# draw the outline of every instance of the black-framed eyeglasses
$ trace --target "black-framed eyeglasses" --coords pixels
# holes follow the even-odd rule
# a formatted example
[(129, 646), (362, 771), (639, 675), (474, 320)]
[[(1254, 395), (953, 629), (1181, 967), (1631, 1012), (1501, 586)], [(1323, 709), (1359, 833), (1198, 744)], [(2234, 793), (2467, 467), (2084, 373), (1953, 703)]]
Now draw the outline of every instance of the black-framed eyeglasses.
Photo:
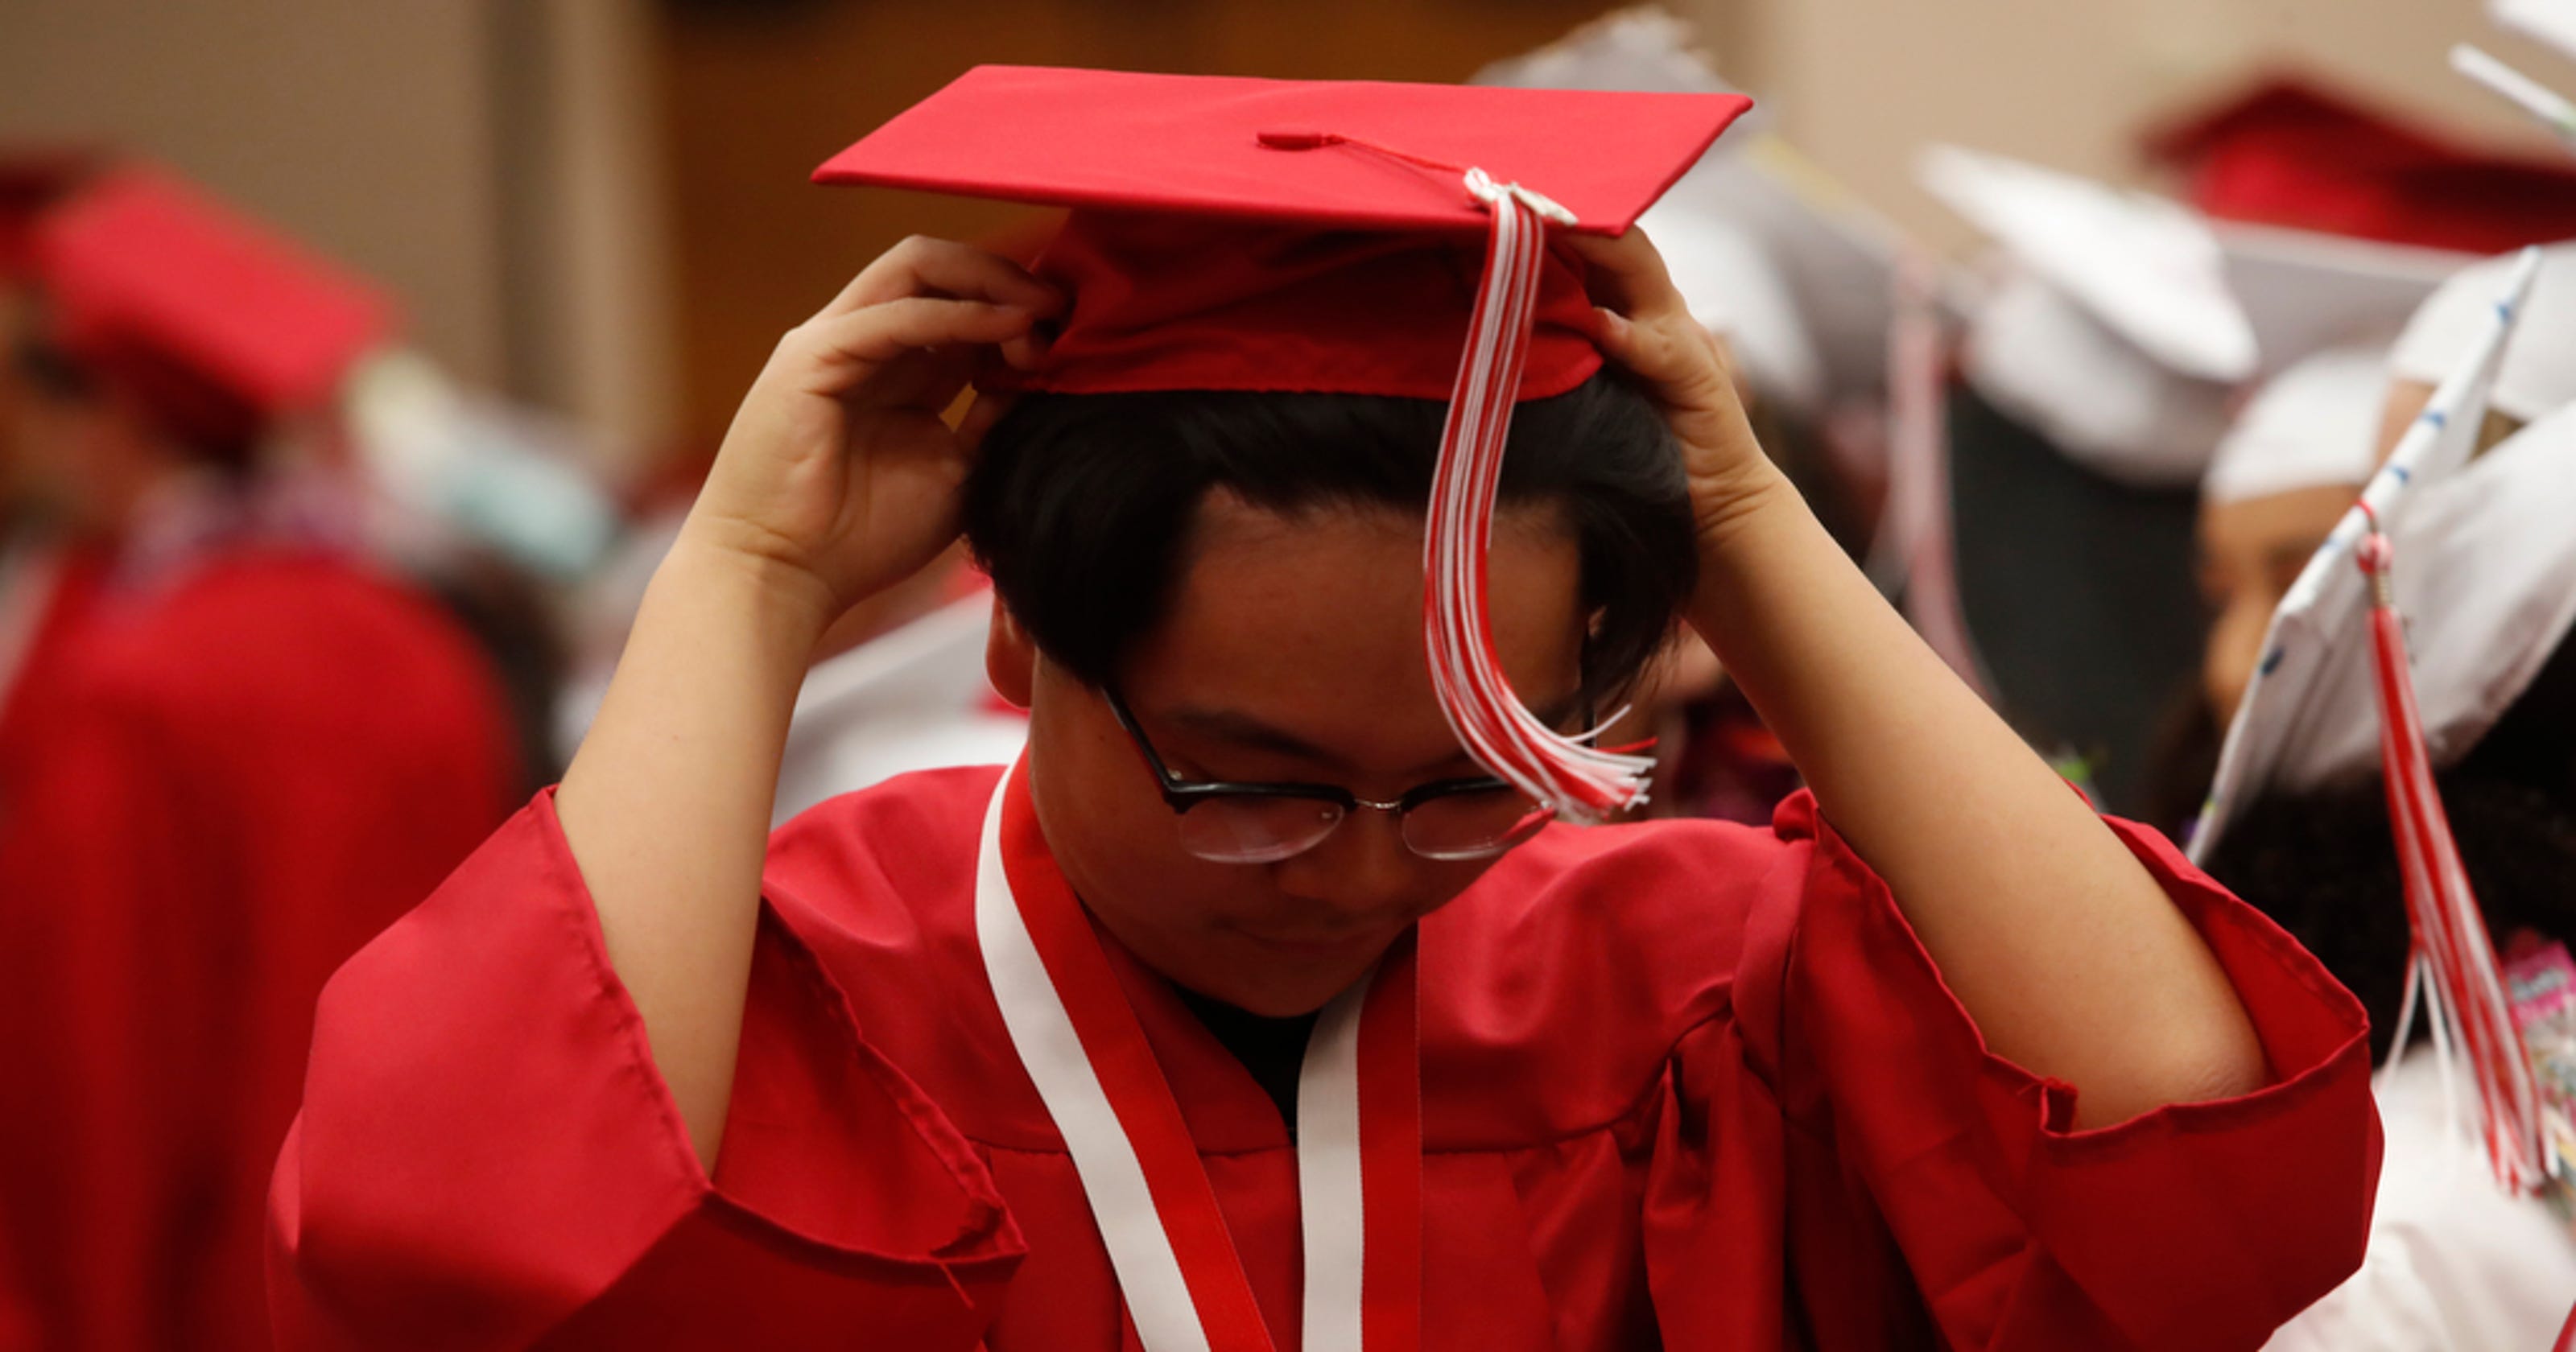
[(1255, 864), (1278, 862), (1316, 848), (1356, 809), (1395, 814), (1403, 842), (1416, 855), (1437, 861), (1470, 861), (1493, 858), (1532, 838), (1554, 818), (1554, 812), (1502, 779), (1490, 777), (1444, 779), (1416, 786), (1391, 802), (1365, 799), (1340, 786), (1316, 783), (1183, 780), (1169, 769), (1116, 689), (1103, 688), (1108, 707), (1136, 745), (1176, 817), (1181, 843), (1190, 854), (1213, 862)]

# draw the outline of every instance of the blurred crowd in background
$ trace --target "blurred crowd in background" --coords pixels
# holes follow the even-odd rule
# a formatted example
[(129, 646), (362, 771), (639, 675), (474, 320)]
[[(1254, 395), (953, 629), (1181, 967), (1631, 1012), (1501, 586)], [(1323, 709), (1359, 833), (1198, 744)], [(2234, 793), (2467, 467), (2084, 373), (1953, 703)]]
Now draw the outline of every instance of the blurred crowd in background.
[[(0, 14), (0, 1086), (0, 1349), (263, 1346), (259, 1217), (323, 980), (564, 765), (733, 405), (773, 340), (883, 246), (912, 231), (1026, 246), (1045, 221), (996, 205), (806, 188), (823, 154), (978, 60), (1755, 94), (1757, 125), (1728, 139), (1644, 221), (1701, 321), (1725, 339), (1766, 447), (1942, 654), (2106, 809), (2166, 828), (2361, 995), (2391, 1059), (2381, 1228), (2422, 1251), (2402, 1281), (2368, 1270), (2279, 1346), (2539, 1348), (2576, 1300), (2576, 1244), (2554, 1204), (2506, 1196), (2476, 1167), (2400, 1166), (2448, 1150), (2447, 1095), (2399, 1044), (2415, 952), (2386, 786), (2350, 504), (2398, 456), (2384, 511), (2433, 772), (2542, 1069), (2568, 1073), (2565, 942), (2576, 926), (2576, 332), (2576, 120), (2575, 22), (2550, 5), (2318, 5), (2046, 6), (1738, 3), (1600, 13), (1589, 0), (1274, 7), (1161, 0), (925, 5), (827, 1), (328, 6), (261, 0), (225, 19), (56, 2)], [(780, 817), (910, 768), (1006, 759), (1019, 725), (981, 676), (988, 603), (970, 560), (956, 554), (845, 619), (814, 657), (777, 802)], [(1662, 759), (1651, 812), (1763, 821), (1798, 777), (1712, 658), (1685, 641), (1629, 719)]]

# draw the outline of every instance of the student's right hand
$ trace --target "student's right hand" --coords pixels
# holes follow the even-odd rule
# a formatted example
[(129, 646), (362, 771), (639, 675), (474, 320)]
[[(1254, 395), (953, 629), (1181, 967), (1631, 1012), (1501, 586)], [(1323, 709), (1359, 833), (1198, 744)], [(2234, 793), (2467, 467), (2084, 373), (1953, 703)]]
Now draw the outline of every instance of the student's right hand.
[(1033, 325), (1062, 311), (1062, 295), (1009, 260), (967, 245), (915, 236), (875, 260), (822, 310), (782, 338), (739, 409), (681, 536), (684, 547), (751, 563), (769, 577), (817, 634), (849, 607), (920, 569), (957, 535), (960, 491), (977, 443), (1001, 410), (998, 400), (983, 397), (956, 429), (942, 419), (988, 349), (1026, 370), (1043, 351)]

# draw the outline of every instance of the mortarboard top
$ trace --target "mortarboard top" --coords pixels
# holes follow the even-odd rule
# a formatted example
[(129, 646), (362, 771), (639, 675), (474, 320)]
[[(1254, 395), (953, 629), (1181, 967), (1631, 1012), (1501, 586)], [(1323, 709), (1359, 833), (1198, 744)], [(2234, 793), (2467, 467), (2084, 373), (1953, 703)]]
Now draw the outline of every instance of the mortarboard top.
[(357, 360), (386, 336), (392, 320), (390, 304), (367, 284), (169, 176), (129, 167), (97, 179), (39, 224), (34, 275), (45, 292), (50, 341), (135, 391), (185, 433), (248, 435), (273, 419), (323, 406)]
[(2279, 227), (2216, 221), (2212, 226), (2221, 249), (2224, 280), (2254, 328), (2261, 367), (2275, 372), (2324, 348), (2382, 341), (2394, 336), (2430, 295), (2478, 256)]
[[(2411, 646), (2429, 746), (2438, 764), (2457, 758), (2511, 701), (2497, 699), (2513, 682), (2482, 677), (2520, 667), (2522, 644), (2538, 636), (2490, 633), (2474, 640), (2492, 652), (2422, 635), (2435, 609), (2482, 613), (2488, 599), (2544, 609), (2576, 603), (2576, 588), (2561, 584), (2546, 595), (2516, 596), (2515, 570), (2576, 540), (2564, 527), (2576, 487), (2568, 456), (2576, 447), (2576, 423), (2553, 419), (2526, 429), (2473, 465), (2470, 453), (2507, 340), (2529, 303), (2534, 256), (2498, 285), (2482, 333), (2445, 374), (2427, 408), (2365, 486), (2360, 501), (2313, 555), (2272, 616), (2258, 669), (2228, 729), (2208, 801), (2189, 845), (2194, 860), (2206, 860), (2235, 816), (2273, 787), (2306, 790), (2361, 771), (2378, 757), (2378, 718), (2367, 614), (2371, 589), (2354, 561), (2373, 514), (2396, 545), (2394, 576), (2401, 610), (2418, 629)], [(2497, 557), (2464, 574), (2441, 562), (2445, 550), (2476, 545), (2488, 533)], [(2466, 524), (2444, 524), (2467, 509), (2443, 505), (2463, 499), (2484, 503)], [(2526, 685), (2554, 643), (2554, 636), (2518, 677)], [(2457, 673), (2434, 680), (2425, 666), (2437, 658)], [(2450, 541), (2450, 545), (2418, 544), (2420, 530)], [(2428, 582), (2448, 575), (2466, 579), (2423, 591)], [(2464, 598), (2490, 586), (2498, 595), (2471, 603)], [(2440, 622), (2482, 627), (2490, 621), (2453, 618)], [(2518, 445), (2517, 455), (2498, 461), (2504, 445)], [(2522, 521), (2525, 500), (2541, 515)]]
[[(823, 164), (817, 182), (896, 187), (1073, 208), (1038, 270), (1069, 289), (1075, 301), (1040, 370), (1013, 385), (1062, 392), (1173, 389), (1302, 390), (1447, 398), (1454, 387), (1491, 215), (1460, 183), (1469, 167), (1542, 195), (1572, 214), (1572, 230), (1622, 234), (1750, 103), (1739, 96), (1534, 90), (1367, 82), (1305, 82), (990, 66), (974, 69)], [(1533, 397), (1569, 390), (1599, 367), (1577, 265), (1551, 250), (1520, 393)]]
[(2186, 198), (2212, 217), (2485, 255), (2576, 235), (2576, 168), (2560, 158), (2481, 149), (2441, 136), (2300, 76), (2272, 76), (2231, 98), (2152, 132), (2144, 140), (2149, 155), (2186, 176)]
[[(2528, 424), (2576, 399), (2576, 243), (2543, 247), (2531, 299), (2508, 344), (2489, 399), (2492, 409)], [(2461, 269), (2420, 305), (2400, 334), (2390, 358), (2391, 374), (2397, 378), (2432, 385), (2485, 330), (2491, 305), (2520, 261), (2518, 255), (2502, 255)]]
[(2251, 374), (2258, 358), (2252, 326), (2224, 285), (2220, 250), (2206, 223), (2178, 204), (2011, 159), (1951, 146), (1934, 146), (1919, 160), (1918, 177), (1929, 191), (2003, 247), (2016, 262), (2077, 302), (2104, 324), (2178, 374), (2229, 383)]
[(2358, 490), (2376, 470), (2387, 379), (2386, 349), (2377, 345), (2328, 349), (2300, 359), (2262, 384), (2222, 438), (2201, 485), (2204, 502), (2229, 503), (2311, 488), (2337, 486)]

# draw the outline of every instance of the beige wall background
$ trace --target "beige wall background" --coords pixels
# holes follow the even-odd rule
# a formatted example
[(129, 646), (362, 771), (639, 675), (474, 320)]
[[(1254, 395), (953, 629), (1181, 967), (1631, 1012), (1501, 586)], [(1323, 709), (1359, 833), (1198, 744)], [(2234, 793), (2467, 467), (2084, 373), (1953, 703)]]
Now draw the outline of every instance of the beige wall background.
[(1690, 0), (1692, 14), (1716, 36), (1719, 61), (1769, 102), (1794, 144), (1936, 246), (1963, 244), (1967, 230), (1912, 184), (1911, 158), (1923, 143), (1947, 140), (2118, 181), (2143, 182), (2134, 145), (2141, 121), (2198, 97), (2218, 94), (2271, 65), (2293, 65), (2351, 86), (2390, 106), (2463, 132), (2551, 151), (2554, 143), (2516, 111), (2448, 69), (2447, 53), (2454, 42), (2472, 41), (2559, 89), (2576, 92), (2576, 64), (2491, 26), (2479, 0)]
[(632, 444), (649, 444), (672, 415), (664, 210), (655, 173), (662, 131), (652, 91), (650, 6), (635, 0), (0, 0), (0, 144), (57, 141), (119, 145), (161, 160), (386, 284), (402, 298), (409, 338), (463, 378), (572, 413)]
[(106, 141), (147, 152), (400, 290), (418, 340), (470, 378), (493, 381), (503, 374), (494, 90), (485, 53), (490, 33), (487, 6), (453, 0), (240, 0), (178, 4), (136, 0), (8, 0), (0, 5), (0, 138)]

